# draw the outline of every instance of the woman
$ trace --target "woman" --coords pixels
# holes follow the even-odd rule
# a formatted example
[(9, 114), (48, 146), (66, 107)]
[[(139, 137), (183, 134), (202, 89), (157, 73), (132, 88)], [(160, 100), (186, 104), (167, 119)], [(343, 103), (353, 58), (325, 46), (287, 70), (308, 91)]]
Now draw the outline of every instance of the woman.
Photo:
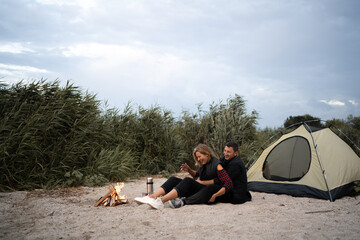
[[(159, 209), (163, 208), (165, 202), (170, 200), (170, 206), (174, 208), (188, 204), (197, 204), (210, 202), (214, 202), (215, 198), (224, 194), (232, 188), (232, 182), (226, 172), (219, 163), (219, 161), (211, 148), (204, 144), (200, 144), (193, 150), (193, 155), (196, 165), (200, 166), (199, 170), (195, 171), (186, 164), (181, 165), (181, 170), (187, 171), (193, 178), (187, 177), (182, 179), (172, 176), (157, 190), (149, 196), (135, 198), (134, 200), (139, 204), (146, 203), (155, 209)], [(222, 184), (222, 188), (217, 192), (209, 197), (208, 193), (210, 191), (201, 191), (205, 186), (214, 185), (214, 178), (218, 178)], [(192, 198), (193, 194), (197, 196), (196, 198)], [(185, 198), (184, 200), (177, 198)]]

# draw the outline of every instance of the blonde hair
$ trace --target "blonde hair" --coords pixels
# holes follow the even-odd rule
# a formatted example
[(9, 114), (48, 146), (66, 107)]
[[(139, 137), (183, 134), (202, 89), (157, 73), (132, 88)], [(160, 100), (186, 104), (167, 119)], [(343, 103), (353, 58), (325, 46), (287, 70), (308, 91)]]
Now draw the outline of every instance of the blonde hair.
[(193, 157), (195, 161), (195, 165), (198, 166), (202, 166), (200, 162), (197, 160), (196, 153), (198, 152), (202, 154), (207, 155), (209, 157), (207, 163), (213, 158), (217, 158), (216, 154), (214, 152), (211, 148), (204, 144), (200, 144), (196, 146), (193, 151)]

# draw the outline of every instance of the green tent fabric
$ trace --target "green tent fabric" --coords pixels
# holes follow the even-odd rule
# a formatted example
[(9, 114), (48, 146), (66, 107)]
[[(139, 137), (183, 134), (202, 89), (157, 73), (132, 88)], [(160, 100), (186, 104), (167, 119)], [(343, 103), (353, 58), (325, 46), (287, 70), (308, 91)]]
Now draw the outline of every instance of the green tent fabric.
[(271, 193), (284, 194), (288, 194), (293, 196), (323, 198), (332, 201), (348, 194), (352, 190), (354, 181), (360, 181), (360, 159), (352, 149), (340, 138), (333, 132), (329, 128), (313, 131), (306, 125), (302, 125), (295, 130), (284, 135), (264, 150), (260, 156), (248, 171), (248, 184), (249, 190)]

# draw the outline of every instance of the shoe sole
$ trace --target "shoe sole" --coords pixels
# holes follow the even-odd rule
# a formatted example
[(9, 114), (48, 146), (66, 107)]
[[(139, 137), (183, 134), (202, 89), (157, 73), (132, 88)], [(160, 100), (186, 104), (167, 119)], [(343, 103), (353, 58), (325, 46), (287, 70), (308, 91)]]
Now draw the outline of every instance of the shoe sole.
[(169, 206), (174, 209), (175, 209), (175, 206), (173, 205), (171, 199), (169, 202)]
[(177, 207), (170, 201), (169, 200), (169, 204), (171, 208), (176, 209), (184, 206), (184, 204), (181, 205)]
[(146, 204), (146, 203), (136, 200), (133, 200), (139, 205)]
[(163, 208), (163, 206), (160, 206), (154, 205), (151, 203), (147, 203), (148, 205), (154, 209), (160, 210), (159, 209)]
[(147, 204), (147, 201), (145, 201), (134, 199), (134, 200), (138, 205)]

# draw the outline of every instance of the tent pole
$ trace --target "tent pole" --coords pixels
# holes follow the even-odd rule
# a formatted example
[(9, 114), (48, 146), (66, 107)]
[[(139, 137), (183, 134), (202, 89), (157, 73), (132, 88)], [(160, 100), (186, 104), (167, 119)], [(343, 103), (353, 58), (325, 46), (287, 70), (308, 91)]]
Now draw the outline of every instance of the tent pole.
[(349, 137), (338, 128), (335, 126), (333, 127), (336, 129), (348, 139), (357, 149), (358, 150), (360, 151), (360, 149)]
[(319, 150), (318, 149), (317, 144), (314, 137), (310, 127), (308, 126), (306, 122), (304, 122), (304, 123), (306, 127), (309, 131), (312, 138), (312, 140), (314, 144), (317, 156), (322, 170), (323, 175), (328, 192), (329, 193), (330, 201), (333, 202), (332, 196), (329, 188), (326, 175), (325, 170), (323, 166)]
[[(257, 160), (257, 158), (255, 162), (253, 159), (259, 150), (262, 149), (263, 151), (265, 150), (264, 145), (268, 143), (271, 139), (278, 135), (280, 131), (277, 131), (279, 132), (273, 135), (264, 142), (255, 152), (250, 159), (246, 164), (246, 168), (251, 164), (249, 168), (250, 168), (254, 165)], [(270, 145), (269, 143), (266, 148), (272, 144), (276, 141), (272, 141)]]
[[(255, 164), (256, 160), (255, 162), (253, 159), (260, 149), (265, 150), (264, 145), (268, 143), (269, 141), (280, 133), (282, 135), (286, 134), (281, 131), (283, 130), (277, 130), (277, 133), (274, 134), (265, 141), (255, 152), (251, 157), (247, 163), (246, 164), (246, 168), (250, 168)], [(309, 122), (323, 121), (321, 120), (306, 120), (308, 121), (300, 122), (296, 123), (284, 128), (284, 130), (286, 130), (298, 125), (305, 124)], [(268, 144), (266, 148), (273, 144), (276, 140)], [(250, 164), (250, 167), (249, 166)]]

